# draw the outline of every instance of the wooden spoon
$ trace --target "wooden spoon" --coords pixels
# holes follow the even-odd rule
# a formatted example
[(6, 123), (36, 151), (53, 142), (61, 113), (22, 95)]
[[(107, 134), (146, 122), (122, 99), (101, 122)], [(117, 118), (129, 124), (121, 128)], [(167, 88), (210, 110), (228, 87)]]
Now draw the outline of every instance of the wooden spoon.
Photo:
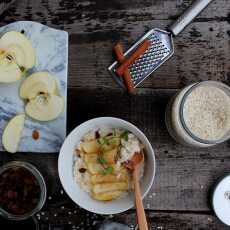
[(141, 153), (135, 153), (131, 159), (127, 162), (125, 163), (125, 167), (132, 171), (133, 180), (134, 184), (135, 200), (137, 217), (138, 225), (140, 230), (148, 230), (148, 227), (145, 212), (142, 201), (140, 188), (139, 181), (139, 172), (141, 163), (144, 161), (144, 155), (141, 151)]

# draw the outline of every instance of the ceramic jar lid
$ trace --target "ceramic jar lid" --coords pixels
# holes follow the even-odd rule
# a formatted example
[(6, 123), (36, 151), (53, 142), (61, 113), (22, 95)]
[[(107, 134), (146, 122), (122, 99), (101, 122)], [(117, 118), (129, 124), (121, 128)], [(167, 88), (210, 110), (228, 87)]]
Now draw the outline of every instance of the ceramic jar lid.
[(229, 226), (230, 226), (230, 175), (227, 175), (218, 182), (214, 190), (213, 195), (212, 203), (214, 211), (217, 217), (225, 224)]

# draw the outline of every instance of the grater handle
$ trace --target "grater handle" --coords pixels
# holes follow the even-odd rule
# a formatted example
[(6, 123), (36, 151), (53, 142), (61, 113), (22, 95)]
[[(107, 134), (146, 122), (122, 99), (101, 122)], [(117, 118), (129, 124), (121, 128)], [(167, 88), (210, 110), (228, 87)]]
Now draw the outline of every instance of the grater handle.
[(195, 0), (192, 4), (177, 20), (169, 27), (169, 31), (175, 36), (179, 34), (197, 15), (198, 17), (198, 15), (201, 11), (207, 7), (207, 5), (213, 0)]

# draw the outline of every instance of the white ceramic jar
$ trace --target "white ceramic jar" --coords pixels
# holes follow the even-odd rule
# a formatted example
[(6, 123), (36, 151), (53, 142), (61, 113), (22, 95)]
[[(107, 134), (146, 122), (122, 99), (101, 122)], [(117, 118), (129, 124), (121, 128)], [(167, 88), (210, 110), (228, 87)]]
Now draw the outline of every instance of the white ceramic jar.
[(222, 83), (214, 81), (203, 81), (205, 82), (195, 83), (188, 86), (183, 89), (174, 96), (167, 105), (165, 119), (167, 128), (171, 136), (178, 142), (184, 145), (192, 147), (206, 147), (213, 146), (230, 138), (230, 88), (226, 85)]

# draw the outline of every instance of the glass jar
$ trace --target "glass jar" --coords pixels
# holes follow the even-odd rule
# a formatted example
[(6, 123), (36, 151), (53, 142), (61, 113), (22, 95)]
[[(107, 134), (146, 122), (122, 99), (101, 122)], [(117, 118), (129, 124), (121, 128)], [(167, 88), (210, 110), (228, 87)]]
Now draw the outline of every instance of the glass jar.
[(10, 169), (14, 169), (23, 168), (27, 170), (35, 177), (40, 188), (40, 195), (38, 199), (37, 205), (30, 212), (20, 215), (18, 215), (12, 214), (8, 212), (0, 207), (0, 215), (7, 219), (14, 220), (23, 220), (28, 218), (32, 216), (39, 211), (40, 211), (44, 204), (45, 203), (47, 191), (45, 182), (43, 177), (39, 171), (32, 165), (30, 163), (18, 161), (13, 161), (3, 165), (0, 169), (0, 175), (1, 175), (5, 172)]
[[(230, 127), (223, 135), (216, 139), (208, 139), (198, 135), (190, 128), (186, 121), (186, 116), (189, 117), (189, 114), (185, 109), (191, 113), (193, 112), (193, 106), (191, 103), (192, 99), (190, 98), (197, 92), (198, 87), (204, 87), (198, 89), (201, 93), (203, 89), (203, 92), (200, 101), (196, 98), (196, 102), (201, 103), (198, 108), (203, 108), (202, 115), (207, 111), (207, 117), (214, 116), (219, 113), (214, 111), (214, 110), (210, 112), (210, 106), (214, 105), (212, 109), (216, 108), (214, 103), (218, 103), (218, 100), (212, 100), (211, 104), (208, 97), (204, 99), (208, 94), (212, 96), (215, 89), (218, 94), (224, 96), (219, 98), (222, 102), (225, 100), (227, 106), (224, 107), (227, 115), (220, 117), (220, 123), (225, 117), (230, 123), (230, 88), (226, 85), (220, 82), (214, 81), (203, 81), (203, 82), (191, 84), (183, 89), (174, 96), (172, 97), (167, 106), (166, 110), (165, 119), (167, 128), (171, 136), (178, 142), (184, 145), (192, 147), (209, 147), (223, 142), (230, 138)], [(195, 124), (202, 132), (203, 123), (207, 125), (211, 125), (204, 115), (202, 120), (204, 121), (200, 120), (200, 125), (199, 123)], [(188, 101), (188, 97), (190, 101), (190, 108), (186, 104)], [(220, 105), (216, 105), (220, 112)], [(208, 105), (201, 104), (207, 101)], [(194, 109), (198, 106), (194, 104)], [(204, 131), (208, 134), (208, 129)], [(209, 105), (209, 111), (207, 108)]]

